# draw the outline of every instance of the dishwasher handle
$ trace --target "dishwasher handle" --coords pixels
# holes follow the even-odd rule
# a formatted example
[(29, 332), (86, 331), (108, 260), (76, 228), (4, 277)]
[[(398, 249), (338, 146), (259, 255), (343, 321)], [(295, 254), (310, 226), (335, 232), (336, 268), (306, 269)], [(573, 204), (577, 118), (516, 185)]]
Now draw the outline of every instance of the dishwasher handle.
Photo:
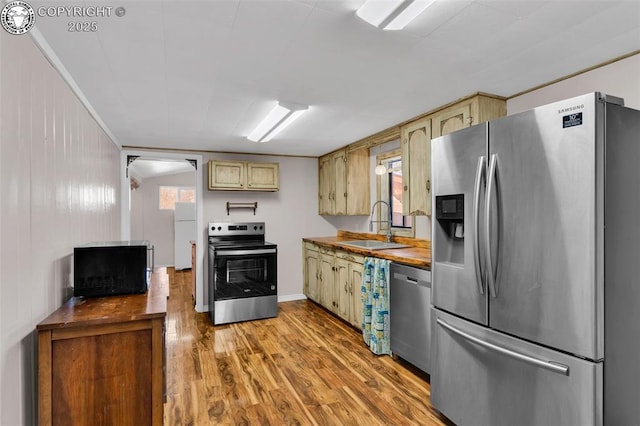
[(431, 288), (431, 282), (429, 281), (418, 279), (405, 274), (397, 273), (399, 272), (394, 272), (393, 275), (393, 280), (398, 281), (402, 281), (406, 282), (410, 284), (416, 285), (428, 288)]

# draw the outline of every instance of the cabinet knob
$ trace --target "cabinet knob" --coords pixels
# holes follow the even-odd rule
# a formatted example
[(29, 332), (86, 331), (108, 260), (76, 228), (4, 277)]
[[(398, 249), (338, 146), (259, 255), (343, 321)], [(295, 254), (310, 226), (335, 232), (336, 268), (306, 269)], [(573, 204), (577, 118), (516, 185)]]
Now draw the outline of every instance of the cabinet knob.
[(404, 185), (404, 189), (403, 187), (404, 191), (406, 191), (408, 190), (408, 186), (406, 185)]

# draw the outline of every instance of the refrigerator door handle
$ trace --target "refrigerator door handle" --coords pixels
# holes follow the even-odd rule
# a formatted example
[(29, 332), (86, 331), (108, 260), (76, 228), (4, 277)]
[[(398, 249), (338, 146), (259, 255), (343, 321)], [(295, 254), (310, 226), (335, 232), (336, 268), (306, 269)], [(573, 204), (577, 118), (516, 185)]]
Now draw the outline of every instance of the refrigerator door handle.
[(495, 189), (497, 177), (497, 154), (492, 154), (491, 156), (487, 178), (485, 226), (485, 256), (487, 263), (487, 272), (486, 274), (489, 291), (491, 297), (496, 298), (497, 296), (495, 275), (491, 249), (491, 207), (493, 195)]
[(486, 182), (486, 156), (482, 156), (478, 158), (477, 166), (474, 189), (473, 202), (474, 237), (473, 242), (473, 249), (475, 265), (476, 279), (480, 294), (484, 295), (485, 293), (484, 275), (482, 269), (480, 235), (480, 194), (483, 177)]
[(537, 358), (496, 345), (485, 341), (471, 335), (449, 324), (440, 318), (435, 319), (438, 324), (453, 333), (469, 341), (487, 349), (521, 361), (562, 375), (569, 376), (569, 367), (563, 364), (557, 363), (552, 361), (548, 361)]

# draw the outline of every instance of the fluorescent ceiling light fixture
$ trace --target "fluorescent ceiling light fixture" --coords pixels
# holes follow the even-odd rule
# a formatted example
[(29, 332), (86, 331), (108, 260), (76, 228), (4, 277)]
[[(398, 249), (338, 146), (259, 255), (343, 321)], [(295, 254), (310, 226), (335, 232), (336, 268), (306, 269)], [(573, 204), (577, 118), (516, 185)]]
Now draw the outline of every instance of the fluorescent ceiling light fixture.
[(365, 21), (372, 25), (385, 30), (401, 30), (426, 9), (430, 5), (436, 0), (366, 0), (364, 4), (356, 11), (356, 15)]
[(247, 136), (248, 139), (255, 142), (266, 142), (270, 140), (282, 131), (298, 118), (306, 111), (308, 110), (308, 106), (279, 102), (254, 130)]

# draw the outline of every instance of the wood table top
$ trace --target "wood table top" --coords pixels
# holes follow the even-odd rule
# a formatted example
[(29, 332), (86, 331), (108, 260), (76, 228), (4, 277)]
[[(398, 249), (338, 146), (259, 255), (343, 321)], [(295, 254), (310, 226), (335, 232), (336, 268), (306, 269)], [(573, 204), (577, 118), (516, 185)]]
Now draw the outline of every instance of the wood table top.
[(167, 273), (153, 273), (151, 277), (151, 284), (148, 291), (143, 294), (122, 295), (102, 297), (72, 297), (57, 310), (37, 325), (37, 330), (77, 327), (88, 325), (105, 324), (156, 318), (165, 316), (167, 308), (167, 299), (169, 295), (169, 282)]

